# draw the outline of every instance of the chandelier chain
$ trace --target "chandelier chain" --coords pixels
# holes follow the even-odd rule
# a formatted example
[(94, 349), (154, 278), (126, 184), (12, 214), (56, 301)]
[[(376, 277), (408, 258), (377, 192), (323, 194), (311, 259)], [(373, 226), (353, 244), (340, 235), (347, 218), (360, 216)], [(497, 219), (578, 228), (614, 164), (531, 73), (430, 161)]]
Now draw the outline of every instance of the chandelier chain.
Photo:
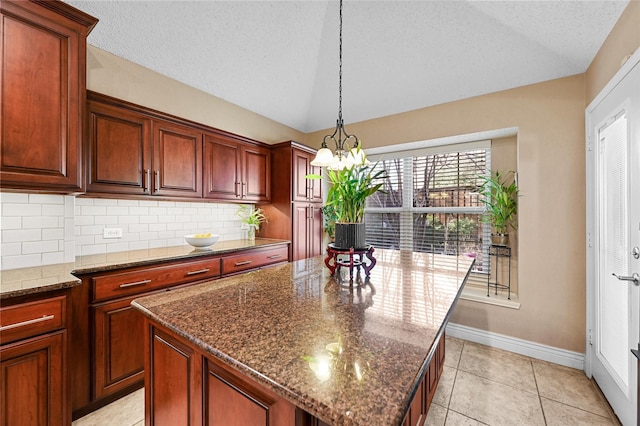
[(340, 0), (339, 15), (339, 118), (342, 122), (342, 41), (343, 17), (342, 13), (343, 9), (343, 4), (342, 0)]

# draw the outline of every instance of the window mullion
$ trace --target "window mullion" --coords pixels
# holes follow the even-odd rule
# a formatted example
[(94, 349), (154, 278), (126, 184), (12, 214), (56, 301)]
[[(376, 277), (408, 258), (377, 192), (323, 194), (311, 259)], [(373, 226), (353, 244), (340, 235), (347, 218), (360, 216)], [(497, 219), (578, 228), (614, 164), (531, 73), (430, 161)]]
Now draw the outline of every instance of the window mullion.
[(413, 207), (413, 157), (404, 158), (403, 165), (403, 186), (402, 190), (403, 194), (403, 203), (400, 221), (401, 225), (400, 234), (400, 245), (401, 249), (409, 250), (413, 250), (414, 246), (413, 239), (413, 215), (412, 211)]

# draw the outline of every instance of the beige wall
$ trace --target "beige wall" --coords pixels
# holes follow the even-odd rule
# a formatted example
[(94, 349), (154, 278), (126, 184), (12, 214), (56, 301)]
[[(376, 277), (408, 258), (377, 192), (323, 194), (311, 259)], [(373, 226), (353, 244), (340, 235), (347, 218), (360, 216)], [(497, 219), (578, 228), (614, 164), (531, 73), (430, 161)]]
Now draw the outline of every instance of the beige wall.
[[(584, 352), (585, 320), (585, 266), (584, 123), (584, 75), (566, 78), (468, 99), (369, 121), (347, 125), (348, 131), (362, 139), (365, 148), (513, 127), (518, 127), (517, 138), (519, 185), (521, 189), (518, 238), (518, 275), (521, 310), (516, 310), (463, 300), (457, 306), (451, 321), (456, 323), (579, 352)], [(305, 142), (309, 144), (321, 140), (326, 131), (309, 134)]]
[(640, 0), (632, 0), (627, 7), (619, 19), (616, 25), (607, 38), (589, 67), (586, 73), (585, 99), (587, 106), (610, 80), (620, 67), (625, 58), (629, 55), (633, 54), (640, 46)]
[(87, 65), (87, 89), (184, 118), (230, 132), (268, 143), (275, 143), (287, 140), (303, 140), (303, 133), (201, 91), (92, 46), (88, 46)]

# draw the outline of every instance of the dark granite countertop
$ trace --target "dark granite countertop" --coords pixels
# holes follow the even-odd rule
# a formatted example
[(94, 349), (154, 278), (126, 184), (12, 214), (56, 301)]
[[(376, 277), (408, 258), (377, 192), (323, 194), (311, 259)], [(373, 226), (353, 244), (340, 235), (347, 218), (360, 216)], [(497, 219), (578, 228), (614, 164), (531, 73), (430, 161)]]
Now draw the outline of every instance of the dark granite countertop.
[(76, 257), (76, 262), (7, 270), (0, 271), (0, 300), (31, 294), (47, 292), (71, 287), (81, 284), (79, 276), (85, 274), (146, 265), (163, 262), (206, 256), (212, 256), (235, 252), (249, 248), (266, 247), (289, 242), (284, 240), (257, 238), (253, 241), (245, 240), (219, 241), (208, 249), (196, 249), (188, 245), (119, 252)]
[(343, 287), (332, 278), (321, 257), (317, 257), (134, 300), (132, 305), (150, 318), (191, 342), (205, 352), (257, 381), (311, 414), (330, 424), (377, 425), (400, 425), (427, 365), (434, 344), (444, 329), (473, 263), (470, 258), (401, 251), (376, 250), (377, 264), (371, 272), (370, 281), (358, 290)]

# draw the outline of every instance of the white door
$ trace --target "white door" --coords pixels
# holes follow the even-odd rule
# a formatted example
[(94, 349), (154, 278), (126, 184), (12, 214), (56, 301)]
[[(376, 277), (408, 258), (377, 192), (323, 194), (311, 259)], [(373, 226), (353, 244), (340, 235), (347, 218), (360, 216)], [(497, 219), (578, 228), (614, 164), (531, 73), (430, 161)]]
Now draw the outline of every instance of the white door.
[(630, 351), (640, 345), (640, 229), (640, 49), (589, 106), (586, 113), (587, 155), (587, 326), (588, 335), (586, 373), (595, 379), (621, 422), (626, 426), (637, 426), (637, 401), (638, 395), (637, 360)]

